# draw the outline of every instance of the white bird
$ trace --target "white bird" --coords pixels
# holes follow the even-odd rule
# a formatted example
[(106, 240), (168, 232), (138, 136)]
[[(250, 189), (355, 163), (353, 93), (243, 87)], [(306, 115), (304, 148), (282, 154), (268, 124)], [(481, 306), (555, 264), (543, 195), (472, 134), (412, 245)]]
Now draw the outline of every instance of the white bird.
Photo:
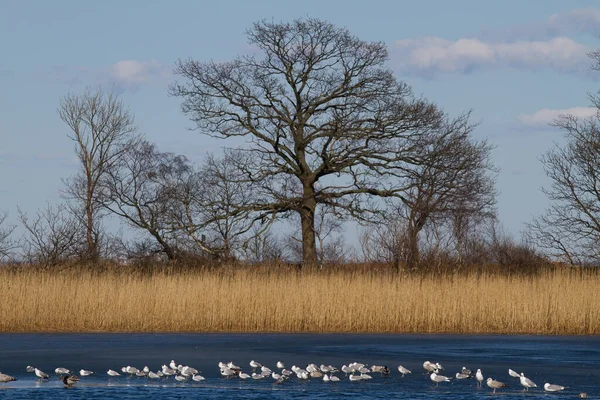
[(262, 374), (252, 373), (251, 378), (257, 380), (264, 379), (264, 376)]
[(79, 372), (80, 376), (89, 376), (94, 374), (95, 373), (89, 370), (81, 369)]
[(55, 369), (55, 374), (60, 375), (66, 374), (70, 374), (71, 371), (67, 369), (62, 367), (59, 367)]
[(486, 382), (488, 386), (489, 387), (493, 389), (493, 393), (495, 393), (495, 390), (501, 388), (508, 386), (504, 383), (494, 380), (490, 377), (489, 377)]
[(434, 364), (429, 361), (425, 361), (423, 364), (423, 368), (429, 373), (433, 372), (436, 368), (435, 364)]
[(381, 372), (384, 368), (384, 366), (382, 365), (372, 365), (371, 368), (371, 372)]
[(343, 371), (346, 375), (353, 372), (353, 369), (346, 365), (344, 365), (341, 367), (342, 373)]
[(177, 370), (177, 362), (176, 364), (175, 360), (171, 360), (170, 364), (169, 365), (170, 368), (174, 370)]
[(336, 376), (331, 375), (330, 377), (330, 381), (333, 382), (339, 382), (340, 380), (340, 378)]
[(261, 372), (270, 375), (272, 371), (271, 369), (265, 366), (261, 366)]
[(312, 378), (321, 378), (323, 375), (323, 373), (319, 371), (313, 371), (309, 373)]
[(285, 367), (284, 363), (280, 361), (277, 361), (276, 367), (280, 369), (284, 369)]
[(554, 384), (546, 383), (544, 385), (544, 390), (550, 392), (556, 392), (564, 390), (566, 388), (563, 386)]
[(262, 364), (259, 363), (253, 360), (251, 360), (249, 364), (253, 369), (254, 369), (262, 367)]
[(289, 376), (293, 374), (293, 372), (284, 368), (283, 370), (282, 368), (281, 374), (285, 376)]
[(228, 378), (234, 375), (236, 375), (236, 371), (235, 371), (227, 367), (220, 370), (221, 375)]
[(241, 379), (245, 379), (243, 380), (250, 378), (250, 375), (246, 373), (241, 372), (239, 375), (240, 380)]
[(161, 376), (157, 373), (152, 372), (154, 371), (150, 371), (148, 374), (148, 378), (151, 379), (159, 379), (160, 377)]
[(431, 373), (430, 378), (432, 381), (436, 383), (436, 386), (438, 386), (440, 382), (450, 382), (451, 380), (452, 379), (442, 375), (438, 375), (438, 370), (436, 369), (435, 371)]
[(324, 382), (329, 382), (330, 380), (330, 378), (328, 374), (324, 374), (322, 379), (323, 379)]
[(144, 366), (143, 370), (142, 371), (148, 374), (150, 371), (149, 367), (148, 366)]
[(193, 373), (192, 378), (195, 382), (199, 382), (205, 380), (205, 377), (201, 376), (203, 375), (194, 374)]
[(49, 379), (49, 375), (42, 371), (37, 368), (34, 368), (35, 375), (40, 379)]
[(113, 377), (118, 376), (122, 375), (116, 371), (115, 371), (111, 369), (110, 368), (107, 372), (108, 375)]
[(406, 368), (401, 365), (399, 367), (398, 365), (398, 370), (402, 375), (403, 378), (405, 374), (410, 374), (412, 373), (411, 370), (410, 370)]
[(2, 387), (4, 387), (4, 384), (8, 382), (15, 381), (16, 381), (16, 378), (13, 377), (4, 373), (0, 372), (0, 383), (2, 383)]
[(372, 376), (366, 373), (361, 373), (360, 378), (361, 376), (361, 380), (368, 380), (372, 379)]
[(349, 375), (349, 380), (352, 381), (359, 381), (363, 378), (359, 375), (356, 375), (353, 374)]
[(272, 371), (271, 376), (274, 380), (278, 380), (281, 379), (282, 376), (281, 375), (274, 372), (273, 373)]
[(28, 365), (26, 368), (26, 372), (30, 373), (34, 372), (35, 368), (31, 366)]
[(440, 363), (436, 362), (435, 364), (436, 370), (437, 368), (439, 372), (440, 371), (444, 370), (444, 369)]
[(228, 368), (235, 370), (241, 370), (241, 368), (233, 363), (234, 362), (230, 362), (227, 364)]
[(472, 376), (472, 370), (469, 369), (464, 366), (463, 366), (461, 370), (461, 373), (467, 375)]
[(471, 377), (471, 375), (460, 372), (455, 373), (456, 379), (460, 380), (467, 379)]
[(482, 386), (482, 383), (484, 379), (484, 377), (482, 373), (481, 369), (477, 369), (476, 374), (476, 378), (478, 382), (478, 386)]
[(175, 378), (177, 381), (181, 382), (186, 380), (187, 378), (181, 375), (176, 375)]
[(123, 373), (127, 373), (127, 367), (122, 367), (121, 370)]
[(509, 368), (508, 371), (508, 372), (511, 377), (520, 378), (520, 374), (513, 370)]
[(528, 378), (524, 376), (524, 373), (521, 373), (520, 376), (520, 381), (521, 385), (526, 389), (523, 390), (527, 390), (532, 387), (537, 387), (537, 385), (532, 381)]
[(140, 371), (136, 367), (128, 366), (126, 367), (125, 368), (125, 372), (131, 375), (138, 373)]

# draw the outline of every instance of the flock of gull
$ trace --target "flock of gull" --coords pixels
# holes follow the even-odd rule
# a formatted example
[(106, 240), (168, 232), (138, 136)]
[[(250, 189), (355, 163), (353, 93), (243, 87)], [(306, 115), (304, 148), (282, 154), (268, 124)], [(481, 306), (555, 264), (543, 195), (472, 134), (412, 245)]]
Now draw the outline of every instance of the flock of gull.
[[(318, 379), (328, 382), (340, 382), (343, 378), (353, 382), (373, 379), (373, 374), (379, 374), (384, 377), (391, 374), (391, 369), (384, 365), (374, 365), (368, 366), (362, 363), (354, 362), (344, 365), (339, 369), (331, 365), (323, 365), (309, 364), (303, 368), (294, 365), (287, 369), (283, 362), (278, 361), (274, 370), (251, 359), (249, 363), (250, 373), (243, 372), (242, 368), (231, 362), (219, 362), (218, 366), (222, 377), (232, 379), (251, 380), (272, 379), (277, 384), (281, 384), (292, 378), (302, 381)], [(172, 376), (179, 382), (191, 380), (197, 382), (205, 380), (198, 370), (192, 367), (179, 364), (172, 360), (169, 364), (163, 364), (160, 370), (152, 371), (146, 366), (141, 369), (131, 366), (124, 366), (118, 371), (110, 369), (105, 373), (110, 377), (114, 378), (124, 375), (140, 377), (155, 380), (168, 378)], [(449, 382), (453, 379), (464, 380), (475, 378), (478, 387), (485, 383), (495, 394), (497, 389), (507, 388), (507, 384), (491, 377), (485, 378), (481, 369), (477, 369), (475, 373), (464, 367), (452, 377), (446, 376), (441, 373), (444, 369), (440, 363), (436, 362), (424, 361), (423, 368), (436, 387), (441, 383)], [(78, 372), (79, 376), (74, 375), (73, 371), (59, 366), (54, 372), (62, 381), (66, 387), (72, 387), (83, 377), (95, 375), (93, 371), (82, 369)], [(537, 384), (521, 373), (508, 369), (509, 376), (518, 379), (524, 391), (537, 388)], [(42, 370), (28, 365), (26, 371), (30, 373), (34, 373), (38, 380), (45, 381), (49, 380), (50, 376)], [(559, 392), (565, 389), (563, 385), (545, 383), (542, 388), (547, 392)], [(17, 380), (13, 377), (0, 372), (0, 382), (3, 387), (5, 383)], [(396, 368), (403, 378), (412, 371), (401, 365)], [(578, 398), (587, 399), (586, 393), (580, 393)]]

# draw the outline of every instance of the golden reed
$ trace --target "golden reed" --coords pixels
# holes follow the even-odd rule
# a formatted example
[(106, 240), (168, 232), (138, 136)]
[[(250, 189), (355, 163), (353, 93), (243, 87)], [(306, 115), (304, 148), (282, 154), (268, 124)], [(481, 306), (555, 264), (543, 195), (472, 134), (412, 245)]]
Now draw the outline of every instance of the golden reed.
[(0, 331), (7, 332), (364, 332), (399, 333), (570, 334), (600, 334), (600, 275), (561, 270), (525, 277), (478, 274), (437, 276), (401, 276), (393, 273), (294, 271), (239, 269), (230, 268), (224, 271), (136, 274), (114, 271), (98, 273), (88, 270), (83, 271), (26, 269), (0, 271)]

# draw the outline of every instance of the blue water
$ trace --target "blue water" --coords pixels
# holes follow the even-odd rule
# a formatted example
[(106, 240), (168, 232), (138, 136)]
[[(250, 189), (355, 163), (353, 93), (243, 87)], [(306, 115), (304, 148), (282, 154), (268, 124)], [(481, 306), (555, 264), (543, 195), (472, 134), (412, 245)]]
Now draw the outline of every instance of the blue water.
[[(509, 384), (508, 388), (499, 390), (494, 397), (509, 399), (575, 399), (580, 392), (586, 392), (590, 398), (600, 398), (600, 337), (430, 335), (266, 334), (0, 334), (0, 371), (15, 376), (19, 381), (8, 383), (0, 392), (0, 399), (145, 399), (154, 398), (177, 399), (293, 399), (306, 398), (347, 399), (479, 399), (493, 395), (488, 387), (478, 388), (475, 380), (456, 381), (436, 387), (423, 372), (422, 361), (440, 362), (451, 377), (463, 366), (473, 369), (482, 368), (485, 378), (489, 376)], [(318, 378), (304, 383), (293, 378), (279, 386), (270, 378), (258, 381), (220, 378), (218, 361), (232, 361), (250, 373), (248, 362), (253, 359), (274, 369), (279, 359), (289, 368), (294, 364), (303, 367), (310, 363), (340, 366), (356, 361), (368, 364), (388, 365), (393, 373), (387, 378), (373, 372), (371, 381), (351, 382), (340, 372), (341, 382), (324, 382)], [(121, 366), (133, 365), (140, 369), (147, 364), (155, 372), (171, 360), (200, 369), (206, 380), (199, 384), (191, 381), (179, 383), (172, 378), (150, 381), (146, 378), (126, 377), (109, 378), (105, 372), (110, 368), (120, 371)], [(54, 376), (49, 382), (39, 382), (33, 374), (24, 372), (27, 365), (35, 366), (51, 375), (56, 367), (61, 366), (77, 371), (82, 368), (95, 371), (97, 375), (83, 378), (75, 387), (68, 389)], [(508, 368), (524, 373), (538, 384), (538, 388), (523, 392), (518, 380), (507, 375)], [(548, 394), (542, 390), (545, 381), (569, 387), (564, 392)], [(403, 379), (396, 368), (401, 364), (414, 371)]]

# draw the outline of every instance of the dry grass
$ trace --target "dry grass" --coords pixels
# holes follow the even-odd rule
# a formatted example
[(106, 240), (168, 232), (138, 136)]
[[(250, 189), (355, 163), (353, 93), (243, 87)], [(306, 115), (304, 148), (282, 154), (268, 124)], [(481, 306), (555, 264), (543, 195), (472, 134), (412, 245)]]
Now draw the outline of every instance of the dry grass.
[(600, 334), (600, 276), (563, 270), (542, 273), (538, 276), (522, 277), (478, 274), (454, 276), (399, 276), (395, 274), (340, 271), (327, 273), (312, 271), (277, 270), (244, 268), (237, 270), (145, 274), (113, 271), (98, 273), (90, 271), (45, 271), (37, 269), (0, 270), (0, 332), (85, 332), (96, 331), (179, 332), (397, 332), (577, 334)]

